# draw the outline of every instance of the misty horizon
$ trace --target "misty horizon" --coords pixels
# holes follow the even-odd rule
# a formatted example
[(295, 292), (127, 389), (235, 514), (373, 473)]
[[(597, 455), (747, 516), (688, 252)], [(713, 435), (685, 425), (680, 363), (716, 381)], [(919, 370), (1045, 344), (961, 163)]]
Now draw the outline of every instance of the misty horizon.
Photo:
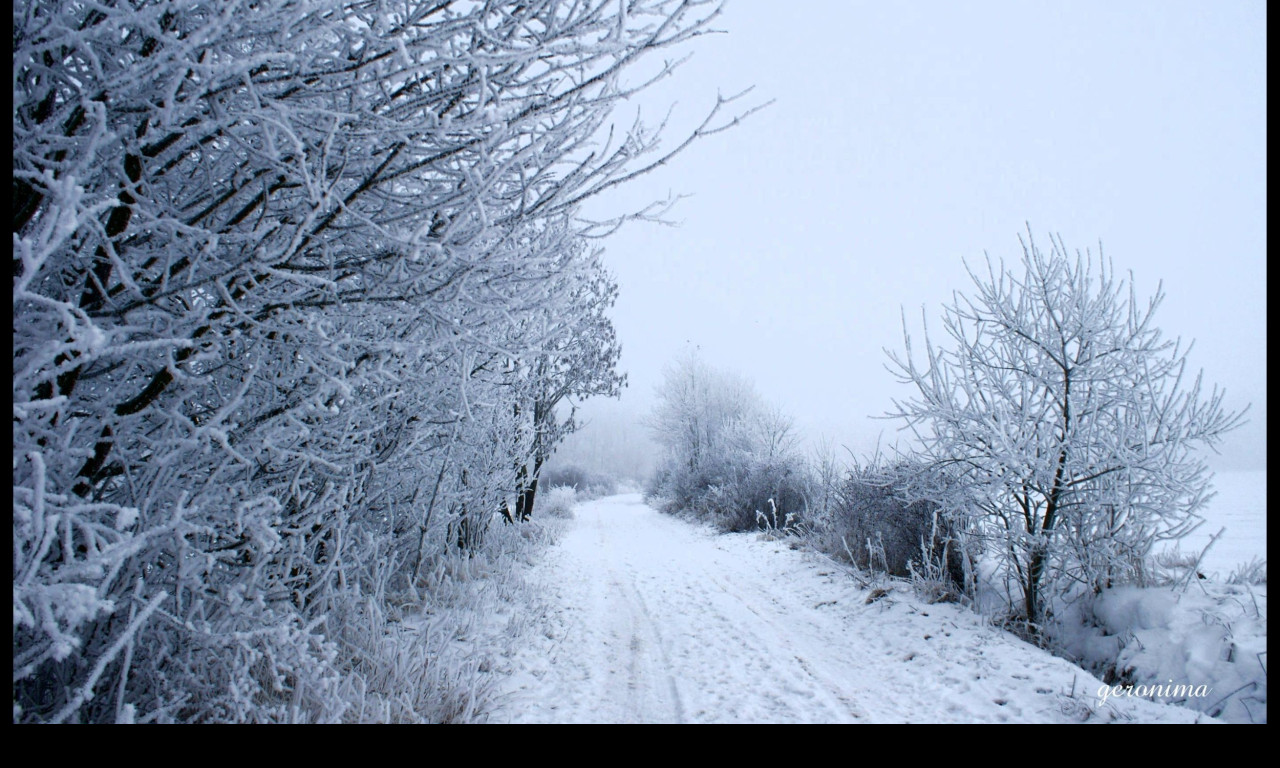
[(973, 287), (964, 264), (1018, 260), (1018, 237), (1061, 235), (1068, 249), (1104, 255), (1133, 284), (1140, 303), (1162, 286), (1166, 297), (1154, 319), (1166, 338), (1192, 343), (1189, 376), (1203, 369), (1206, 392), (1218, 385), (1230, 410), (1249, 409), (1244, 426), (1226, 435), (1209, 461), (1214, 468), (1265, 469), (1266, 443), (1265, 5), (1230, 3), (1210, 10), (1192, 3), (1080, 4), (1057, 8), (991, 3), (971, 9), (852, 5), (825, 9), (821, 18), (749, 2), (730, 4), (719, 21), (727, 34), (709, 36), (689, 62), (619, 111), (620, 124), (636, 114), (653, 124), (671, 108), (671, 136), (697, 123), (717, 96), (751, 88), (740, 109), (773, 102), (731, 130), (694, 144), (676, 161), (592, 203), (587, 212), (602, 217), (683, 195), (665, 217), (677, 226), (632, 221), (600, 244), (621, 288), (614, 319), (630, 384), (614, 405), (589, 402), (583, 412), (618, 409), (639, 417), (651, 409), (664, 366), (689, 350), (753, 382), (763, 399), (790, 413), (808, 440), (828, 439), (862, 457), (899, 439), (898, 424), (879, 419), (906, 390), (885, 368), (885, 351), (902, 349), (903, 317), (914, 336), (921, 336), (922, 316), (936, 324), (942, 304)]

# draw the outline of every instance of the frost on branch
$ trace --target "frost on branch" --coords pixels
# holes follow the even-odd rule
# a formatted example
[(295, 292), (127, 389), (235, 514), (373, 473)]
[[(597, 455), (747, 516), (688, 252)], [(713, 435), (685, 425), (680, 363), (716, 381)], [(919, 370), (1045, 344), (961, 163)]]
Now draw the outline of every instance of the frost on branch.
[(1027, 235), (1019, 271), (988, 260), (984, 272), (970, 271), (974, 289), (944, 308), (942, 326), (949, 346), (934, 345), (926, 330), (923, 357), (916, 357), (908, 334), (904, 354), (890, 352), (891, 368), (917, 395), (897, 403), (895, 413), (917, 437), (928, 470), (916, 478), (915, 494), (938, 500), (974, 542), (999, 562), (1000, 576), (1020, 594), (1011, 611), (1035, 633), (1056, 598), (1144, 580), (1146, 558), (1156, 540), (1181, 536), (1193, 527), (1209, 490), (1209, 472), (1194, 449), (1211, 445), (1242, 421), (1242, 414), (1226, 411), (1221, 390), (1203, 391), (1200, 376), (1187, 380), (1187, 348), (1164, 338), (1152, 322), (1163, 293), (1139, 302), (1131, 280), (1117, 279), (1109, 262), (1086, 253), (1071, 257), (1059, 238), (1045, 255)]
[[(197, 0), (103, 4), (23, 1), (14, 7), (14, 712), (20, 721), (331, 720), (362, 716), (349, 697), (367, 688), (383, 604), (400, 593), (419, 600), (440, 559), (475, 555), (494, 517), (535, 486), (539, 463), (573, 421), (555, 416), (557, 403), (618, 390), (617, 347), (604, 313), (617, 289), (583, 242), (578, 203), (666, 158), (653, 131), (608, 144), (599, 141), (613, 105), (631, 92), (621, 75), (644, 55), (683, 44), (707, 28), (719, 9), (703, 2), (348, 3), (214, 3)], [(342, 635), (343, 617), (361, 616), (362, 633)], [(442, 717), (416, 708), (405, 719)]]

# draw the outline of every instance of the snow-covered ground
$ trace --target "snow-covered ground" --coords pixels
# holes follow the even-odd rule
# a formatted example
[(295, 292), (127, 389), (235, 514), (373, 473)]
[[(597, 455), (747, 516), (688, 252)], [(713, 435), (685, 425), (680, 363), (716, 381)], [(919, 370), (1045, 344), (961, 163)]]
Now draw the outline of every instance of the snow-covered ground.
[(755, 534), (724, 535), (657, 513), (633, 493), (581, 504), (562, 539), (526, 577), (545, 602), (517, 649), (497, 661), (493, 670), (503, 688), (491, 720), (513, 722), (1193, 722), (1208, 718), (1187, 709), (1124, 696), (1101, 702), (1102, 683), (1070, 663), (984, 624), (979, 616), (952, 604), (927, 605), (901, 586), (875, 598), (838, 565), (822, 557)]
[(1233, 723), (1267, 723), (1267, 592), (1265, 586), (1223, 583), (1194, 579), (1183, 587), (1119, 587), (1105, 591), (1091, 607), (1092, 619), (1060, 637), (1065, 652), (1090, 670), (1112, 670), (1121, 681), (1130, 683), (1162, 701), (1172, 701)]
[[(1205, 686), (1202, 695), (1183, 697), (1183, 705), (1238, 723), (1267, 723), (1267, 588), (1265, 583), (1266, 539), (1266, 471), (1219, 472), (1213, 482), (1218, 492), (1202, 512), (1205, 522), (1186, 539), (1163, 546), (1165, 552), (1178, 551), (1183, 556), (1166, 561), (1159, 575), (1173, 584), (1146, 588), (1122, 587), (1106, 592), (1091, 608), (1091, 616), (1073, 628), (1077, 615), (1068, 611), (1060, 641), (1066, 654), (1092, 670), (1113, 668), (1125, 681), (1144, 686)], [(1190, 566), (1220, 530), (1222, 534), (1204, 554), (1196, 573), (1190, 572)], [(1164, 700), (1178, 700), (1173, 694)]]

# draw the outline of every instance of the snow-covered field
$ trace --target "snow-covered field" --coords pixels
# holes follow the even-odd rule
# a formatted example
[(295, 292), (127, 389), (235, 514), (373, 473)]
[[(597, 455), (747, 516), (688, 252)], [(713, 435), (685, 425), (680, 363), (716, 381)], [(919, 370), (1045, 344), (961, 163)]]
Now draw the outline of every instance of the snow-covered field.
[(1266, 471), (1218, 472), (1214, 479), (1214, 487), (1217, 492), (1202, 512), (1205, 522), (1190, 535), (1175, 544), (1184, 553), (1199, 554), (1209, 542), (1212, 536), (1225, 528), (1225, 532), (1205, 555), (1200, 570), (1208, 576), (1226, 579), (1232, 571), (1256, 558), (1265, 560), (1267, 556), (1266, 493)]
[(986, 625), (978, 615), (954, 605), (927, 605), (904, 588), (887, 583), (887, 595), (862, 587), (837, 563), (756, 534), (716, 535), (713, 531), (657, 513), (633, 493), (581, 504), (560, 543), (525, 576), (547, 603), (515, 652), (496, 661), (494, 672), (503, 686), (494, 722), (1193, 722), (1207, 718), (1188, 709), (1122, 696), (1101, 702), (1102, 683), (1070, 663)]

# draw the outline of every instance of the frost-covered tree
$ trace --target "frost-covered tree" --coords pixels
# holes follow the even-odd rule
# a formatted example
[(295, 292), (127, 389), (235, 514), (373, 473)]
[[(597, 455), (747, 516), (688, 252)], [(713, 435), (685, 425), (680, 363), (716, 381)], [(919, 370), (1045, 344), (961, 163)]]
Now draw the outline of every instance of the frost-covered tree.
[[(530, 431), (516, 413), (536, 360), (582, 355), (572, 340), (548, 351), (543, 316), (594, 318), (583, 293), (553, 287), (574, 281), (585, 228), (576, 218), (580, 202), (662, 162), (693, 139), (718, 131), (719, 99), (703, 125), (671, 152), (658, 153), (657, 132), (638, 122), (615, 138), (606, 130), (611, 107), (653, 79), (629, 85), (622, 77), (645, 55), (681, 44), (707, 29), (719, 7), (699, 0), (468, 2), (173, 0), (107, 4), (23, 1), (13, 14), (14, 719), (28, 721), (337, 719), (345, 716), (352, 652), (336, 642), (343, 616), (391, 588), (413, 590), (425, 560), (456, 542), (476, 547), (534, 450)], [(555, 338), (580, 340), (589, 334), (561, 328)]]
[(1222, 391), (1203, 392), (1200, 375), (1187, 382), (1187, 347), (1163, 337), (1152, 321), (1164, 295), (1159, 288), (1149, 301), (1139, 302), (1131, 280), (1117, 279), (1109, 262), (1086, 253), (1071, 257), (1059, 238), (1045, 255), (1027, 235), (1017, 272), (988, 259), (985, 273), (970, 272), (975, 289), (944, 308), (942, 324), (950, 346), (934, 345), (926, 332), (923, 360), (916, 359), (908, 334), (904, 354), (889, 353), (891, 369), (918, 394), (896, 403), (895, 413), (917, 437), (929, 471), (917, 490), (931, 494), (995, 555), (1021, 594), (1016, 610), (1034, 632), (1054, 597), (1140, 577), (1143, 562), (1157, 539), (1177, 537), (1191, 529), (1209, 490), (1210, 474), (1195, 448), (1214, 445), (1223, 434), (1241, 423), (1242, 414), (1224, 410)]
[(682, 468), (692, 475), (701, 471), (715, 456), (726, 448), (729, 435), (736, 425), (758, 409), (760, 401), (748, 381), (733, 374), (715, 369), (695, 353), (688, 353), (666, 367), (655, 407), (647, 422), (656, 442), (663, 448), (666, 462)]
[(688, 354), (667, 367), (654, 410), (647, 422), (663, 453), (656, 474), (649, 486), (650, 495), (664, 498), (669, 509), (689, 511), (708, 516), (730, 531), (757, 527), (758, 514), (767, 516), (766, 523), (784, 525), (789, 515), (795, 520), (804, 510), (808, 474), (797, 451), (798, 442), (790, 416), (764, 403), (747, 379), (708, 366), (697, 354)]
[(560, 251), (556, 276), (545, 281), (546, 293), (539, 308), (522, 324), (521, 332), (536, 339), (536, 346), (525, 358), (514, 362), (520, 370), (512, 413), (527, 426), (529, 449), (521, 454), (516, 466), (517, 484), (513, 508), (503, 507), (506, 521), (528, 520), (533, 512), (541, 469), (558, 444), (576, 428), (576, 401), (589, 396), (618, 396), (626, 378), (615, 370), (621, 351), (614, 328), (606, 313), (615, 303), (618, 287), (601, 263), (602, 251), (588, 247), (586, 239), (580, 239)]

